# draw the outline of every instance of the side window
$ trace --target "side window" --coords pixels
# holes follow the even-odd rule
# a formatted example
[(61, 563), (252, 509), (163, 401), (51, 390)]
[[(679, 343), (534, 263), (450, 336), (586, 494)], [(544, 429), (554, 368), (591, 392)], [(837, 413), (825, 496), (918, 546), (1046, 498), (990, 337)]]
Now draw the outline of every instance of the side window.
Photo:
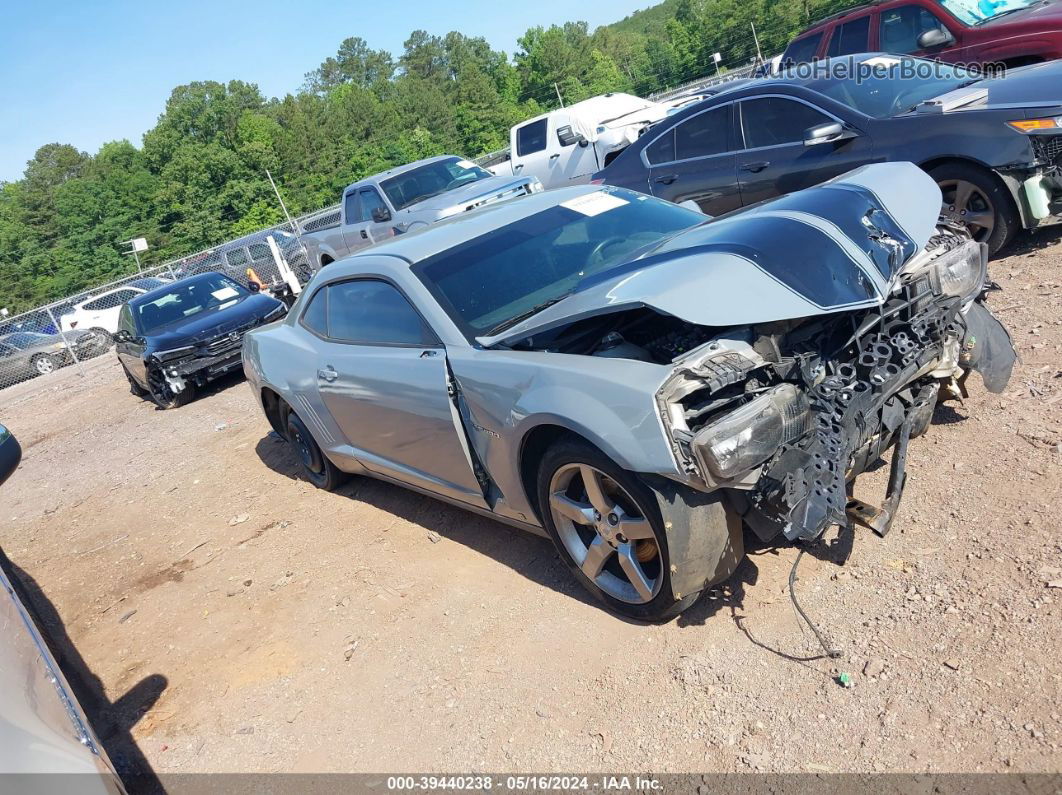
[(132, 319), (132, 314), (129, 305), (123, 305), (120, 311), (118, 323), (118, 328), (121, 330), (125, 330), (131, 334), (135, 334), (135, 330)]
[(846, 22), (834, 28), (830, 41), (827, 54), (830, 57), (866, 52), (869, 46), (870, 15), (863, 16)]
[(252, 263), (272, 263), (273, 259), (271, 251), (266, 243), (250, 243), (248, 247)]
[(96, 311), (110, 309), (117, 307), (139, 294), (136, 290), (123, 289), (107, 294), (85, 304), (84, 309), (90, 311)]
[(228, 263), (231, 267), (242, 268), (246, 266), (249, 260), (246, 252), (242, 247), (228, 251), (225, 255)]
[(379, 280), (362, 279), (328, 285), (327, 337), (337, 340), (373, 344), (431, 345), (437, 342), (420, 317), (400, 292), (390, 284)]
[(543, 118), (520, 127), (517, 131), (517, 156), (523, 156), (544, 150), (546, 146), (547, 132), (547, 119)]
[(360, 208), (358, 199), (358, 195), (356, 191), (352, 191), (344, 197), (344, 215), (347, 224), (360, 223), (363, 219), (360, 213)]
[(675, 129), (673, 128), (652, 143), (646, 150), (646, 156), (650, 165), (669, 162), (676, 160), (675, 151)]
[(97, 300), (90, 301), (83, 304), (82, 308), (87, 311), (96, 311), (105, 308), (103, 303), (104, 299), (95, 299)]
[(326, 323), (326, 287), (316, 291), (310, 298), (310, 302), (306, 309), (301, 316), (301, 322), (313, 331), (323, 336), (325, 335), (327, 330)]
[(741, 102), (742, 127), (746, 149), (802, 142), (806, 131), (809, 127), (832, 121), (829, 117), (801, 102), (778, 97), (768, 97)]
[(785, 51), (782, 60), (782, 66), (810, 62), (815, 56), (823, 37), (823, 30), (791, 42)]
[(377, 209), (388, 210), (387, 206), (375, 188), (364, 188), (359, 191), (360, 194), (361, 208), (365, 220), (373, 220), (373, 210)]
[(940, 19), (924, 7), (916, 5), (905, 5), (886, 10), (881, 13), (879, 37), (881, 51), (903, 54), (916, 52), (921, 49), (918, 43), (919, 36), (926, 31), (943, 27)]
[(681, 160), (718, 154), (728, 151), (728, 134), (730, 105), (701, 113), (688, 119), (675, 128), (675, 146), (677, 159)]

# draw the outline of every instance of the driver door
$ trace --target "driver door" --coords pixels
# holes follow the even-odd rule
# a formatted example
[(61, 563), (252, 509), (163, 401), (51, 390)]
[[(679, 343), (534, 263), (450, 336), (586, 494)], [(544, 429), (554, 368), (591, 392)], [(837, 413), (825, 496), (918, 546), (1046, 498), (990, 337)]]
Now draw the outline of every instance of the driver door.
[(804, 131), (814, 126), (839, 120), (807, 102), (791, 97), (772, 95), (747, 99), (737, 104), (744, 149), (737, 154), (737, 174), (741, 195), (741, 204), (745, 206), (816, 185), (864, 164), (876, 161), (871, 138), (863, 131), (854, 137), (831, 143), (822, 143), (809, 146), (804, 145)]
[(361, 278), (330, 283), (316, 292), (305, 316), (318, 315), (316, 301), (325, 301), (324, 329), (314, 329), (318, 392), (322, 404), (351, 447), (358, 462), (374, 472), (409, 485), (479, 507), (486, 507), (482, 489), (474, 475), (460, 418), (449, 393), (449, 375), (445, 348), (396, 286), (381, 279)]

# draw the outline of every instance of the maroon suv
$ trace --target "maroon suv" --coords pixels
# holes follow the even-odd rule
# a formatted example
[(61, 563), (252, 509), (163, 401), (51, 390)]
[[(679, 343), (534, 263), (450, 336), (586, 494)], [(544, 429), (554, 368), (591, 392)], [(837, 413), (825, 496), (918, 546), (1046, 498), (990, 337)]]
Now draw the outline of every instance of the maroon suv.
[(789, 44), (782, 58), (782, 64), (809, 62), (813, 59), (875, 51), (922, 56), (954, 63), (1002, 63), (1009, 67), (1062, 58), (1062, 2), (1054, 0), (880, 0), (838, 13), (814, 25)]

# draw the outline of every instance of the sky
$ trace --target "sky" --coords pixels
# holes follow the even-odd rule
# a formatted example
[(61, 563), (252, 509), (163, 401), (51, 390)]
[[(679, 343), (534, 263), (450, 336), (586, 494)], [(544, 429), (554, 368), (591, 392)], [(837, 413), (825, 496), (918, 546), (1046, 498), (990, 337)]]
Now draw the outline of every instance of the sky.
[(71, 0), (37, 3), (5, 0), (0, 30), (0, 181), (17, 180), (38, 147), (51, 142), (69, 143), (93, 155), (104, 142), (125, 138), (140, 146), (143, 133), (154, 126), (173, 87), (197, 80), (241, 80), (256, 83), (267, 97), (298, 91), (306, 74), (335, 52), (343, 38), (360, 35), (372, 48), (401, 53), (404, 40), (417, 28), (439, 36), (451, 30), (486, 38), (494, 48), (513, 54), (517, 39), (530, 26), (586, 20), (592, 30), (654, 4), (659, 0), (592, 0), (579, 4), (558, 0), (512, 3), (484, 0), (385, 0), (381, 2), (351, 2), (315, 0), (179, 0), (175, 1)]

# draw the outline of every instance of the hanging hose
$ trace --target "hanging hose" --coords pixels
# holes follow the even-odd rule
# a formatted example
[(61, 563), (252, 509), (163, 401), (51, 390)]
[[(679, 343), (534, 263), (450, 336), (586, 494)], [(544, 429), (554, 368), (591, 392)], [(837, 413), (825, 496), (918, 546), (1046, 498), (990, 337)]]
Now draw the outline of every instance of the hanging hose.
[(832, 659), (840, 658), (843, 654), (841, 650), (831, 646), (814, 623), (800, 605), (797, 598), (795, 587), (797, 568), (806, 550), (805, 548), (801, 548), (792, 566), (788, 581), (788, 589), (793, 606), (800, 618), (804, 621), (814, 634), (825, 654), (805, 659), (809, 660), (820, 659), (824, 657)]

